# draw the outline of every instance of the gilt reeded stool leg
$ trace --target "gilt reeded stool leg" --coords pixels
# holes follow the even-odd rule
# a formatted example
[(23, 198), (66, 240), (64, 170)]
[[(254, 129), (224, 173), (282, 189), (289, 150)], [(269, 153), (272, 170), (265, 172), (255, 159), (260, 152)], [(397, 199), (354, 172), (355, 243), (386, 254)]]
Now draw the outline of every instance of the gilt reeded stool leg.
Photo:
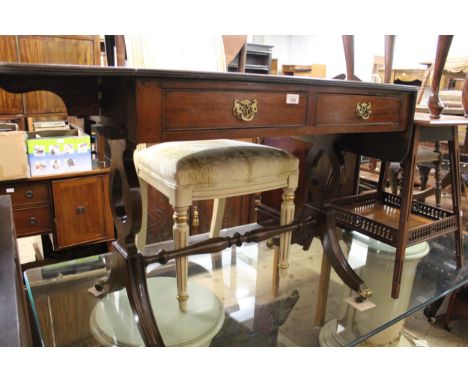
[[(166, 142), (135, 151), (134, 160), (142, 191), (143, 211), (142, 228), (136, 240), (139, 251), (143, 251), (146, 241), (147, 219), (147, 185), (149, 184), (167, 197), (174, 210), (173, 238), (175, 249), (187, 246), (189, 241), (188, 210), (193, 201), (214, 199), (213, 212), (209, 236), (218, 237), (221, 230), (226, 198), (262, 192), (279, 188), (283, 189), (283, 199), (280, 218), (281, 225), (291, 223), (294, 217), (294, 194), (298, 184), (299, 160), (291, 154), (281, 149), (241, 141), (227, 140), (207, 140), (202, 141)], [(182, 311), (186, 309), (189, 296), (187, 291), (188, 275), (188, 261), (185, 256), (176, 260), (176, 271), (179, 306)], [(288, 268), (291, 232), (280, 235), (279, 262), (280, 269)], [(221, 254), (211, 254), (216, 257)]]

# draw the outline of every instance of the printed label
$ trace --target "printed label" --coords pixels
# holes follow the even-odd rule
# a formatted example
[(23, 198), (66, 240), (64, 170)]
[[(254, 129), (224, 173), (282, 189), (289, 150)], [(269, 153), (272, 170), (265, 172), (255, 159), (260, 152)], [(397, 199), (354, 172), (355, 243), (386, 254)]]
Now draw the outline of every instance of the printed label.
[(299, 104), (299, 94), (287, 94), (286, 99), (286, 104)]

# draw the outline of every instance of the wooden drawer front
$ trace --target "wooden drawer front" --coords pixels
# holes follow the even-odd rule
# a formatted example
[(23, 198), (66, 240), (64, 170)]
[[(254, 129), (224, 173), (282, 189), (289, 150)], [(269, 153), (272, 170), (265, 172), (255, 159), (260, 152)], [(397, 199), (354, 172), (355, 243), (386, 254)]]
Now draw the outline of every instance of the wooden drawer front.
[(52, 189), (55, 213), (55, 227), (57, 244), (59, 248), (67, 247), (86, 242), (99, 240), (105, 238), (105, 226), (103, 200), (103, 177), (99, 176), (94, 176), (68, 180), (52, 182)]
[(45, 206), (46, 207), (39, 207), (23, 209), (15, 209), (14, 212), (15, 223), (18, 236), (36, 234), (50, 232), (52, 228), (51, 219), (51, 215), (49, 207)]
[[(391, 124), (395, 125), (395, 129), (399, 130), (401, 100), (395, 97), (339, 94), (318, 94), (317, 98), (316, 115), (316, 125), (358, 125), (385, 124)], [(356, 115), (356, 110), (357, 104), (370, 103), (372, 111), (368, 119), (364, 119)]]
[[(271, 127), (276, 126), (304, 126), (306, 121), (308, 98), (307, 94), (303, 92), (292, 93), (282, 92), (255, 92), (233, 91), (185, 90), (167, 90), (164, 95), (164, 129), (187, 129), (196, 128), (200, 129), (215, 128), (223, 128), (261, 126)], [(240, 120), (233, 115), (234, 100), (257, 100), (257, 111), (251, 121)], [(287, 94), (298, 95), (297, 103), (287, 103)], [(291, 95), (288, 102), (295, 102), (291, 100)]]
[(11, 196), (12, 202), (14, 207), (24, 205), (28, 205), (42, 203), (49, 203), (49, 195), (48, 186), (47, 182), (29, 182), (31, 183), (26, 183), (2, 184), (0, 190), (0, 194), (6, 194)]

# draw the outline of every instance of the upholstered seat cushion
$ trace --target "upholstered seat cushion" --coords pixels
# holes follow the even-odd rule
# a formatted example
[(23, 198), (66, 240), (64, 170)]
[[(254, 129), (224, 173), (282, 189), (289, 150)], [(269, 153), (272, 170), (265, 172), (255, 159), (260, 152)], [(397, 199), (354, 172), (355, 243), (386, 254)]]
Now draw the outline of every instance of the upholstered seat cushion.
[(295, 156), (283, 150), (247, 142), (232, 140), (204, 140), (202, 141), (190, 141), (168, 142), (154, 145), (146, 149), (136, 152), (134, 157), (138, 172), (152, 178), (157, 178), (172, 188), (182, 187), (205, 188), (213, 188), (236, 184), (260, 183), (266, 180), (297, 174), (299, 161)]

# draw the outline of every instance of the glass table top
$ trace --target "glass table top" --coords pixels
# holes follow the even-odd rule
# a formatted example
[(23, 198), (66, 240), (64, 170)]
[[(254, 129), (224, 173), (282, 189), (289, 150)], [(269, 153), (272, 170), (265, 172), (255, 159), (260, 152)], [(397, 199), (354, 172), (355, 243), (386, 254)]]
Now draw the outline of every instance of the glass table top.
[[(153, 310), (164, 341), (169, 346), (308, 346), (403, 345), (404, 318), (468, 282), (468, 269), (456, 270), (453, 234), (444, 236), (407, 248), (400, 298), (396, 300), (390, 297), (393, 268), (393, 248), (356, 233), (343, 232), (341, 246), (348, 255), (349, 262), (374, 293), (369, 307), (355, 302), (355, 294), (343, 284), (332, 270), (323, 325), (317, 325), (316, 314), (319, 286), (322, 255), (321, 242), (315, 238), (309, 251), (304, 251), (297, 244), (291, 247), (289, 269), (279, 270), (275, 265), (276, 247), (268, 242), (227, 249), (219, 254), (206, 254), (189, 257), (189, 305), (186, 312), (179, 311), (175, 293), (175, 264), (148, 266), (147, 275)], [(131, 312), (125, 290), (97, 297), (91, 291), (96, 282), (107, 275), (110, 253), (26, 270), (25, 277), (28, 294), (43, 346), (141, 346), (142, 342)], [(163, 247), (170, 248), (170, 242), (147, 246), (145, 254), (150, 254)], [(256, 228), (252, 225), (222, 231), (222, 236)], [(190, 239), (195, 241), (203, 239), (203, 234)]]

